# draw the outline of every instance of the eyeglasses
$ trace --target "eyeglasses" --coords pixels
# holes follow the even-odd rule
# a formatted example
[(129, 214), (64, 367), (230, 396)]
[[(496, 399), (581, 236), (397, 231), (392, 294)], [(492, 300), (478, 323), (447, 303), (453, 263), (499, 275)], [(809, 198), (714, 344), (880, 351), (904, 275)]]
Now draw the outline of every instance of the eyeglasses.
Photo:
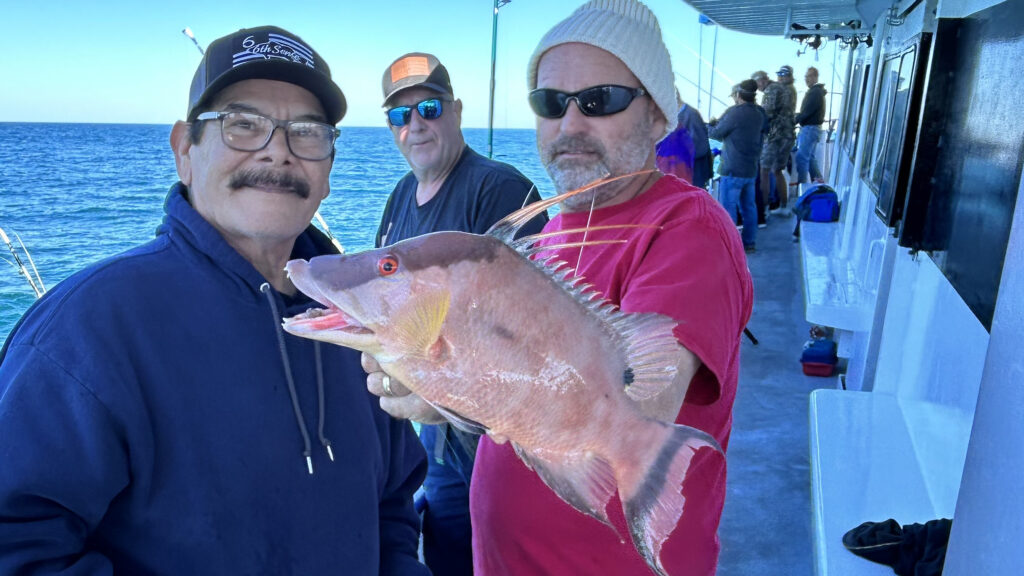
[(432, 98), (420, 102), (412, 106), (401, 106), (390, 108), (386, 112), (389, 123), (394, 127), (401, 127), (405, 125), (409, 122), (412, 110), (416, 109), (421, 118), (428, 120), (433, 120), (441, 117), (443, 111), (442, 102), (453, 102), (450, 100), (444, 100), (437, 98)]
[(264, 149), (270, 141), (275, 130), (280, 127), (284, 129), (288, 148), (294, 156), (305, 160), (318, 161), (329, 158), (334, 150), (334, 142), (340, 133), (338, 129), (328, 124), (314, 121), (284, 121), (254, 113), (234, 111), (230, 112), (203, 112), (195, 118), (200, 121), (220, 120), (222, 141), (230, 148), (240, 151), (252, 152)]
[(529, 95), (529, 102), (534, 112), (539, 116), (545, 118), (561, 118), (566, 112), (570, 100), (574, 100), (581, 113), (589, 117), (596, 117), (616, 114), (626, 109), (636, 97), (649, 94), (642, 88), (634, 88), (616, 85), (601, 85), (587, 88), (574, 93), (568, 93), (552, 89), (542, 88), (531, 91)]

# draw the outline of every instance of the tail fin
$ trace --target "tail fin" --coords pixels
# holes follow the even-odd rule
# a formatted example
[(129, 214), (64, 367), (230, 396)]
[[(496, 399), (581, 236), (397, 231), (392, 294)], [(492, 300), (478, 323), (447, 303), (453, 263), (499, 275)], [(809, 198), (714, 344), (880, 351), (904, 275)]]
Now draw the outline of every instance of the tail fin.
[(667, 576), (659, 558), (662, 545), (674, 529), (682, 515), (685, 502), (682, 492), (682, 485), (695, 452), (701, 448), (709, 447), (722, 452), (714, 437), (694, 428), (678, 425), (659, 424), (665, 428), (661, 443), (655, 444), (645, 457), (648, 461), (637, 469), (646, 472), (637, 478), (633, 486), (619, 485), (625, 517), (628, 524), (633, 544), (651, 569), (660, 576)]

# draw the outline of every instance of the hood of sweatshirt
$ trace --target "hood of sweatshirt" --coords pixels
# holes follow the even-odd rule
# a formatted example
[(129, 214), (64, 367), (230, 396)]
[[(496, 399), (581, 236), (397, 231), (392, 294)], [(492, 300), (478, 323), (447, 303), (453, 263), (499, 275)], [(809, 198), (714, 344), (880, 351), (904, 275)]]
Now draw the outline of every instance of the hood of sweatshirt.
[[(297, 424), (304, 441), (304, 453), (309, 473), (313, 474), (310, 436), (300, 407), (285, 340), (286, 336), (281, 326), (282, 319), (304, 311), (317, 303), (299, 291), (293, 297), (282, 294), (273, 288), (256, 268), (232, 247), (219, 232), (192, 207), (187, 198), (187, 186), (179, 182), (172, 186), (165, 200), (165, 217), (156, 232), (157, 236), (165, 235), (189, 245), (193, 257), (207, 259), (202, 268), (217, 276), (216, 280), (225, 283), (233, 296), (253, 302), (261, 302), (268, 308), (267, 323), (272, 326), (277, 338), (279, 353)], [(308, 259), (318, 255), (338, 253), (327, 237), (311, 224), (295, 241), (291, 257)], [(317, 390), (320, 401), (319, 414), (318, 439), (330, 458), (334, 460), (330, 441), (323, 435), (324, 415), (322, 400), (324, 396), (324, 381), (319, 342), (313, 342), (316, 365)]]

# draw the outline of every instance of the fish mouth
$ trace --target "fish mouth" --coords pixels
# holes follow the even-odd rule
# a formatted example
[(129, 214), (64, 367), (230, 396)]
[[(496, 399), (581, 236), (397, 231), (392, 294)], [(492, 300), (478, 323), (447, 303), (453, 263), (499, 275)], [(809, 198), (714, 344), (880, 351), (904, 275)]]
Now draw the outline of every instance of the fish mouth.
[(284, 319), (284, 326), (285, 330), (297, 335), (330, 332), (338, 332), (358, 336), (365, 336), (374, 334), (374, 332), (361, 324), (353, 317), (332, 304), (326, 302), (327, 308), (312, 308), (298, 315)]
[(302, 260), (294, 260), (287, 263), (285, 269), (293, 283), (297, 288), (322, 306), (322, 308), (312, 308), (295, 316), (283, 320), (283, 328), (292, 334), (322, 339), (348, 341), (354, 338), (363, 339), (371, 337), (376, 333), (357, 320), (353, 314), (344, 310), (323, 292), (315, 280), (310, 277), (309, 262)]

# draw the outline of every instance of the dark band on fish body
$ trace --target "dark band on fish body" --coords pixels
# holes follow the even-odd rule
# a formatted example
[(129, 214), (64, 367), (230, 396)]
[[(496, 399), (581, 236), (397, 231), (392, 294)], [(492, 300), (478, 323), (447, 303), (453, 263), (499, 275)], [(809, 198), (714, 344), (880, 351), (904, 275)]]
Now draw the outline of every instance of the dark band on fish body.
[(505, 327), (500, 325), (493, 325), (493, 332), (503, 339), (512, 341), (515, 340), (515, 335), (512, 331)]
[[(492, 237), (460, 232), (447, 231), (433, 233), (408, 239), (387, 247), (348, 255), (318, 256), (309, 261), (311, 275), (332, 290), (343, 291), (375, 280), (381, 277), (378, 270), (378, 261), (389, 254), (398, 260), (398, 276), (404, 271), (414, 272), (436, 266), (445, 268), (459, 262), (492, 261), (497, 258), (504, 244), (499, 240)], [(344, 274), (336, 274), (338, 263), (343, 263)]]
[(656, 502), (662, 487), (666, 481), (671, 464), (681, 446), (687, 442), (686, 434), (675, 433), (670, 435), (668, 439), (662, 447), (657, 457), (649, 471), (641, 488), (637, 491), (637, 495), (630, 503), (635, 509), (646, 510), (652, 509)]
[(390, 247), (392, 251), (399, 259), (402, 267), (412, 272), (436, 266), (446, 268), (458, 262), (492, 261), (498, 256), (500, 248), (504, 245), (501, 241), (489, 236), (453, 231), (443, 231), (429, 234), (409, 239), (395, 244)]
[[(326, 291), (344, 291), (380, 278), (376, 263), (388, 252), (388, 248), (381, 249), (347, 255), (318, 256), (309, 260), (309, 277), (324, 286)], [(345, 273), (338, 273), (341, 269)]]
[(659, 562), (644, 536), (653, 510), (657, 504), (658, 497), (667, 481), (672, 461), (676, 457), (678, 450), (686, 444), (689, 435), (683, 430), (677, 428), (662, 447), (654, 463), (649, 470), (642, 485), (631, 500), (623, 502), (632, 541), (638, 551), (655, 573), (664, 574)]

